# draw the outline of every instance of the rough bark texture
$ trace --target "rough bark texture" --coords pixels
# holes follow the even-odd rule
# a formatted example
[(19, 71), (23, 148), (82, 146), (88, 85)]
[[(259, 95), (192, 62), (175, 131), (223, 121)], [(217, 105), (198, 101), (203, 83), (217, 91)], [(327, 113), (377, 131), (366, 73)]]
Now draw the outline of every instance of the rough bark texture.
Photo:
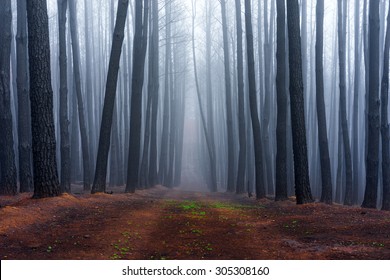
[(70, 192), (70, 141), (69, 130), (68, 107), (67, 70), (66, 36), (66, 20), (67, 0), (57, 0), (58, 8), (59, 36), (59, 59), (60, 81), (60, 106), (59, 110), (60, 124), (60, 144), (61, 166), (61, 178), (60, 180), (61, 192)]
[[(383, 191), (382, 210), (390, 210), (390, 150), (389, 143), (390, 137), (389, 133), (388, 112), (388, 101), (389, 79), (389, 60), (390, 38), (390, 12), (387, 18), (387, 27), (385, 43), (384, 56), (383, 72), (381, 94), (381, 125), (382, 147), (382, 165), (383, 187)], [(389, 13), (390, 11), (390, 5), (389, 7)]]
[(147, 0), (142, 1), (136, 1), (135, 14), (135, 32), (134, 36), (133, 59), (132, 88), (131, 105), (130, 128), (129, 153), (128, 158), (128, 166), (127, 175), (126, 192), (135, 192), (135, 190), (139, 185), (139, 172), (140, 150), (141, 123), (142, 119), (142, 91), (144, 80), (144, 72), (145, 60), (147, 45), (148, 19), (149, 1)]
[(232, 90), (231, 86), (230, 65), (229, 43), (228, 40), (228, 32), (226, 14), (226, 4), (225, 0), (221, 0), (222, 27), (223, 31), (224, 58), (225, 79), (226, 105), (226, 114), (227, 136), (227, 149), (228, 159), (227, 166), (228, 164), (227, 173), (227, 189), (230, 193), (235, 191), (234, 180), (234, 143), (233, 129), (232, 108)]
[(26, 4), (26, 0), (17, 0), (17, 29), (16, 44), (17, 66), (17, 79), (18, 107), (18, 124), (19, 156), (19, 172), (20, 192), (27, 192), (32, 191), (33, 187), (32, 176), (31, 155), (31, 130), (30, 107), (29, 93), (28, 74), (28, 60), (27, 37), (27, 23)]
[(108, 156), (111, 138), (110, 140), (113, 117), (119, 68), (120, 59), (124, 37), (124, 31), (128, 8), (129, 0), (118, 0), (118, 5), (117, 14), (113, 37), (112, 45), (106, 84), (104, 104), (101, 124), (97, 157), (94, 181), (92, 189), (92, 193), (103, 192), (105, 191), (106, 185)]
[(301, 204), (313, 202), (310, 186), (308, 171), (308, 162), (306, 136), (305, 118), (304, 109), (303, 83), (302, 68), (302, 60), (300, 34), (299, 17), (299, 6), (297, 0), (287, 0), (287, 7), (288, 36), (289, 40), (289, 64), (290, 82), (291, 114), (291, 118), (293, 142), (294, 164), (295, 180), (295, 191), (297, 202), (297, 204)]
[(244, 105), (245, 103), (244, 85), (243, 74), (243, 61), (242, 30), (241, 7), (241, 0), (235, 0), (236, 12), (237, 43), (237, 78), (238, 110), (239, 139), (239, 149), (238, 168), (236, 188), (236, 193), (245, 193), (246, 191), (245, 175), (246, 163), (246, 129)]
[(12, 33), (11, 29), (12, 25), (12, 21), (11, 0), (6, 0), (2, 2), (2, 7), (0, 10), (0, 25), (2, 29), (0, 33), (0, 132), (0, 165), (1, 169), (0, 184), (0, 194), (5, 195), (15, 195), (17, 192), (17, 180), (15, 160), (15, 156), (13, 148), (14, 142), (13, 138), (12, 125), (11, 103), (10, 86), (10, 65), (11, 45)]
[(27, 5), (28, 31), (29, 42), (28, 40), (29, 60), (30, 86), (31, 118), (32, 132), (33, 167), (34, 181), (34, 198), (39, 198), (57, 196), (60, 192), (59, 182), (58, 178), (56, 156), (56, 147), (53, 110), (53, 92), (51, 83), (50, 60), (50, 51), (47, 6), (46, 1), (36, 0), (28, 0)]
[(287, 140), (286, 136), (287, 134), (287, 101), (286, 80), (287, 82), (286, 73), (286, 44), (285, 40), (286, 34), (285, 0), (277, 0), (276, 4), (277, 6), (277, 51), (276, 55), (277, 61), (277, 73), (276, 77), (277, 99), (277, 116), (276, 139), (277, 143), (276, 164), (276, 179), (275, 200), (285, 200), (288, 198), (287, 189)]
[(368, 104), (368, 128), (367, 147), (366, 170), (366, 186), (363, 204), (362, 207), (371, 208), (376, 208), (377, 202), (378, 179), (379, 163), (379, 144), (380, 124), (379, 115), (380, 111), (379, 90), (379, 31), (380, 27), (379, 16), (379, 1), (371, 0), (369, 4), (369, 77)]
[(331, 170), (329, 152), (327, 132), (327, 127), (325, 106), (324, 97), (324, 84), (323, 61), (323, 40), (324, 24), (323, 26), (324, 18), (324, 0), (318, 0), (316, 10), (317, 23), (316, 44), (316, 101), (317, 109), (318, 131), (318, 135), (320, 156), (322, 187), (321, 201), (329, 204), (332, 203), (332, 191)]
[(255, 73), (254, 61), (253, 40), (252, 24), (251, 13), (251, 4), (250, 0), (245, 0), (245, 23), (246, 29), (247, 51), (248, 76), (249, 82), (249, 94), (250, 110), (252, 123), (253, 137), (255, 157), (255, 162), (256, 198), (259, 199), (265, 197), (265, 190), (263, 182), (263, 164), (262, 155), (261, 134), (259, 118), (257, 106), (256, 88)]

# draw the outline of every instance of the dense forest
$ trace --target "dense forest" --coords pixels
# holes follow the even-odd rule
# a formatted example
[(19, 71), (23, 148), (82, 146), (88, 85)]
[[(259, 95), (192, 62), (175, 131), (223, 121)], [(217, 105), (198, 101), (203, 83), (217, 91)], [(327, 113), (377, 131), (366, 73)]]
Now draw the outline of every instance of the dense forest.
[(379, 0), (332, 1), (316, 0), (217, 0), (120, 0), (116, 1), (66, 0), (3, 0), (0, 9), (0, 193), (4, 195), (32, 192), (34, 198), (51, 197), (74, 191), (75, 186), (81, 186), (84, 193), (110, 192), (110, 187), (121, 186), (126, 193), (161, 185), (171, 188), (181, 186), (186, 189), (254, 195), (257, 199), (271, 197), (279, 201), (295, 195), (298, 205), (318, 200), (325, 203), (338, 203), (390, 210), (390, 163), (388, 107), (390, 30), (389, 1)]

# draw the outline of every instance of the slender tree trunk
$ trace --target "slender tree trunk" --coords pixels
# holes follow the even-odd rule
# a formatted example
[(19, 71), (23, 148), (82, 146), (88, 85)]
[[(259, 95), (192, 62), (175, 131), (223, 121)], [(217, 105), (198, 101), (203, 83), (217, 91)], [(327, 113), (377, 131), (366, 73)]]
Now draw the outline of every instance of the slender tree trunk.
[(142, 112), (142, 93), (144, 78), (144, 71), (146, 51), (147, 47), (148, 25), (148, 18), (149, 2), (148, 0), (144, 0), (142, 5), (142, 1), (136, 1), (136, 6), (135, 8), (136, 12), (133, 54), (133, 60), (132, 87), (131, 106), (130, 129), (129, 151), (128, 160), (128, 166), (127, 175), (126, 192), (135, 192), (135, 190), (139, 185), (139, 172), (140, 150), (140, 144)]
[(265, 197), (265, 190), (263, 182), (263, 160), (261, 140), (262, 139), (261, 134), (259, 118), (257, 106), (256, 88), (254, 60), (253, 41), (252, 23), (251, 14), (251, 5), (250, 0), (245, 0), (245, 21), (246, 29), (247, 51), (248, 76), (249, 84), (249, 90), (250, 108), (252, 124), (255, 157), (256, 183), (256, 198), (260, 199)]
[(3, 6), (0, 10), (0, 21), (2, 28), (0, 35), (0, 132), (0, 164), (1, 168), (0, 187), (0, 194), (5, 195), (17, 195), (17, 178), (15, 160), (15, 156), (13, 148), (14, 142), (12, 128), (11, 97), (10, 92), (11, 91), (10, 84), (11, 71), (10, 66), (11, 45), (12, 35), (12, 21), (11, 0), (5, 0), (2, 4)]
[(316, 101), (317, 109), (318, 131), (318, 136), (320, 152), (321, 173), (322, 185), (322, 190), (321, 201), (329, 204), (332, 203), (332, 191), (331, 170), (329, 152), (327, 132), (327, 127), (325, 106), (324, 97), (324, 84), (323, 61), (323, 44), (324, 0), (317, 0), (316, 15), (317, 19), (316, 52)]
[(389, 60), (390, 38), (390, 5), (389, 8), (389, 13), (387, 19), (387, 27), (385, 43), (384, 56), (383, 72), (381, 92), (381, 124), (382, 146), (382, 165), (383, 187), (383, 191), (382, 210), (390, 210), (390, 150), (389, 143), (390, 137), (389, 133), (388, 112), (388, 101), (389, 79)]
[(366, 179), (366, 186), (363, 204), (362, 207), (371, 208), (376, 208), (377, 202), (378, 179), (379, 163), (379, 130), (380, 126), (379, 122), (380, 112), (379, 91), (379, 31), (380, 27), (379, 16), (379, 1), (371, 0), (369, 4), (369, 69), (368, 113), (368, 135), (367, 140)]
[(60, 81), (60, 108), (59, 112), (60, 122), (60, 136), (61, 174), (60, 187), (61, 185), (61, 192), (70, 192), (70, 143), (69, 128), (68, 109), (67, 66), (66, 39), (66, 13), (68, 2), (67, 0), (57, 0), (58, 8), (59, 36), (59, 59)]
[(244, 82), (243, 77), (243, 63), (242, 30), (241, 7), (241, 0), (235, 0), (236, 12), (237, 43), (237, 78), (238, 110), (239, 137), (239, 147), (238, 170), (236, 188), (236, 193), (242, 193), (246, 192), (245, 172), (246, 166), (246, 133), (245, 112), (244, 110), (245, 104)]
[(128, 8), (129, 2), (128, 0), (118, 0), (118, 5), (117, 14), (113, 37), (110, 59), (106, 85), (103, 112), (100, 131), (98, 150), (94, 182), (91, 193), (104, 192), (106, 188), (107, 166), (110, 143), (111, 130), (112, 126), (115, 100), (116, 94), (118, 76), (120, 59), (124, 37), (124, 31)]
[(27, 5), (28, 33), (29, 37), (28, 45), (29, 55), (30, 90), (31, 112), (32, 136), (34, 186), (34, 198), (50, 197), (59, 195), (60, 191), (57, 169), (56, 156), (56, 147), (54, 123), (53, 108), (53, 92), (51, 82), (49, 31), (48, 24), (47, 5), (46, 1), (36, 0), (28, 0)]
[(227, 148), (228, 160), (227, 164), (228, 166), (227, 170), (228, 174), (227, 183), (227, 189), (230, 193), (235, 191), (234, 182), (234, 174), (235, 176), (234, 167), (234, 143), (233, 130), (232, 107), (232, 91), (231, 86), (230, 63), (229, 44), (228, 39), (228, 35), (226, 13), (226, 4), (225, 0), (221, 0), (222, 27), (223, 31), (224, 58), (225, 74), (225, 81), (226, 103), (226, 114), (227, 136)]
[(276, 2), (277, 8), (277, 73), (276, 79), (277, 95), (277, 125), (276, 132), (277, 142), (276, 165), (276, 180), (275, 201), (284, 200), (288, 199), (287, 188), (287, 137), (286, 139), (287, 131), (287, 104), (286, 69), (286, 44), (285, 40), (286, 34), (286, 29), (285, 0), (279, 0)]
[(287, 16), (288, 28), (289, 50), (290, 86), (291, 108), (291, 116), (293, 143), (294, 159), (295, 185), (295, 191), (297, 204), (311, 203), (313, 200), (311, 193), (308, 171), (308, 162), (306, 138), (306, 133), (304, 107), (303, 81), (302, 70), (302, 58), (300, 37), (299, 16), (299, 6), (297, 0), (289, 0), (287, 3)]

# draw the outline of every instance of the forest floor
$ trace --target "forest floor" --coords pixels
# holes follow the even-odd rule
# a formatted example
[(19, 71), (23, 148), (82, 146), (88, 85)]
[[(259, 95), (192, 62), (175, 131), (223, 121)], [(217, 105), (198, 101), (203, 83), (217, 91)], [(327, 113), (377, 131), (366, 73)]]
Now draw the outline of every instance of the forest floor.
[(37, 200), (30, 198), (32, 194), (24, 194), (13, 197), (0, 197), (0, 259), (254, 259), (390, 259), (390, 212), (317, 203), (297, 206), (292, 199), (284, 202), (275, 202), (270, 199), (256, 200), (252, 198), (221, 193), (206, 193), (171, 190), (160, 186), (149, 190), (141, 190), (133, 194), (118, 193), (115, 189), (113, 194), (77, 194)]

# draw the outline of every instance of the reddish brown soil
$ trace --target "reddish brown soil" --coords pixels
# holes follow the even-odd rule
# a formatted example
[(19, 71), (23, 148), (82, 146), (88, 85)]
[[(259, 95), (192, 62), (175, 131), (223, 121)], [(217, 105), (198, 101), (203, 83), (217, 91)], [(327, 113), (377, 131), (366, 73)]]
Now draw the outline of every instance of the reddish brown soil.
[(121, 193), (89, 195), (64, 195), (60, 197), (37, 200), (30, 199), (31, 194), (0, 198), (0, 259), (390, 259), (390, 212), (347, 207), (336, 205), (331, 206), (318, 203), (300, 206), (295, 205), (293, 200), (276, 203), (269, 199), (258, 201), (244, 197), (220, 193), (215, 194), (179, 191), (158, 187), (153, 189), (139, 191), (135, 194), (125, 194)]

